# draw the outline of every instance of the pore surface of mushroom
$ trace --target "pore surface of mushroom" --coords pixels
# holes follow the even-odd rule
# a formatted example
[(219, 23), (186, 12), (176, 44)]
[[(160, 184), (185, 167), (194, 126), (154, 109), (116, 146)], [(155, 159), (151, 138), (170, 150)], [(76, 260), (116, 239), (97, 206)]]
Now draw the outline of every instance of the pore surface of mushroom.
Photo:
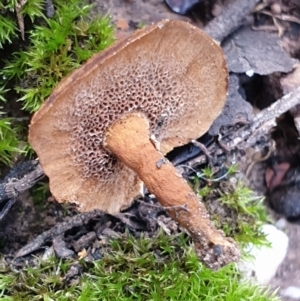
[(192, 139), (200, 137), (209, 127), (214, 119), (221, 111), (226, 98), (227, 84), (227, 73), (226, 64), (220, 47), (210, 38), (200, 30), (184, 22), (166, 20), (137, 32), (131, 36), (118, 42), (108, 49), (94, 56), (81, 67), (73, 72), (60, 83), (33, 118), (30, 127), (29, 141), (38, 155), (42, 166), (50, 181), (50, 188), (57, 201), (76, 202), (83, 211), (99, 208), (110, 213), (115, 213), (129, 206), (132, 201), (141, 191), (141, 183), (136, 174), (126, 167), (112, 154), (104, 148), (102, 144), (105, 130), (122, 115), (129, 112), (143, 112), (149, 120), (151, 132), (160, 143), (162, 153), (165, 154), (176, 146), (186, 144)]
[[(77, 203), (82, 211), (98, 209), (114, 214), (129, 206), (134, 198), (140, 193), (142, 179), (151, 192), (155, 194), (163, 206), (176, 206), (180, 211), (169, 210), (170, 215), (190, 232), (198, 249), (198, 253), (211, 267), (216, 268), (238, 258), (238, 252), (234, 243), (226, 238), (211, 225), (204, 207), (185, 181), (177, 175), (175, 170), (169, 162), (165, 162), (163, 155), (177, 146), (183, 145), (205, 133), (213, 121), (220, 113), (225, 103), (227, 88), (227, 68), (221, 48), (209, 37), (199, 29), (185, 22), (165, 20), (136, 32), (131, 36), (117, 42), (111, 47), (101, 53), (94, 56), (81, 67), (73, 72), (60, 83), (33, 118), (30, 127), (29, 141), (38, 155), (45, 173), (49, 176), (51, 192), (59, 202), (66, 201)], [(158, 150), (150, 141), (152, 134), (160, 146)], [(215, 256), (215, 248), (222, 250)]]

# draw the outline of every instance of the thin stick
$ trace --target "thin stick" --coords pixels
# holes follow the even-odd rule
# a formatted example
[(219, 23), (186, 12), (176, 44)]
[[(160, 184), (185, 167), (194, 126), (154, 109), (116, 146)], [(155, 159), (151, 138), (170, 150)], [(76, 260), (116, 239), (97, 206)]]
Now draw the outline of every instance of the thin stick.
[(191, 140), (191, 144), (192, 143), (197, 147), (201, 149), (203, 153), (207, 156), (209, 160), (212, 160), (212, 156), (210, 155), (209, 151), (205, 146), (205, 145), (201, 143), (196, 140)]
[(267, 108), (263, 110), (254, 117), (253, 122), (249, 125), (242, 127), (237, 131), (230, 137), (231, 142), (226, 145), (231, 150), (235, 149), (237, 146), (242, 147), (248, 147), (252, 144), (258, 140), (259, 136), (258, 134), (262, 133), (266, 134), (276, 124), (276, 120), (279, 116), (288, 111), (300, 103), (300, 86), (292, 92), (285, 95), (280, 99)]
[(21, 257), (26, 255), (38, 249), (43, 246), (46, 242), (50, 240), (54, 237), (59, 237), (63, 235), (66, 231), (75, 227), (79, 227), (85, 224), (90, 220), (104, 215), (104, 213), (98, 210), (93, 211), (88, 213), (81, 213), (71, 217), (67, 218), (64, 222), (58, 223), (55, 226), (39, 235), (28, 244), (23, 247), (15, 254), (15, 258)]

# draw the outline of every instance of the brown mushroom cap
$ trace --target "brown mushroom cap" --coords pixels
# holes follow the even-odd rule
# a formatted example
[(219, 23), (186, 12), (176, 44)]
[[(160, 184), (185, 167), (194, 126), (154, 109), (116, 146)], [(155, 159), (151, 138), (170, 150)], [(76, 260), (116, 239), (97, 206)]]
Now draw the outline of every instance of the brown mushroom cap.
[(141, 183), (136, 174), (117, 160), (115, 156), (103, 148), (103, 135), (107, 128), (122, 115), (129, 112), (143, 112), (149, 120), (151, 132), (161, 144), (161, 150), (165, 154), (177, 146), (183, 145), (205, 133), (221, 111), (226, 101), (227, 85), (227, 67), (221, 48), (212, 39), (199, 29), (185, 22), (165, 20), (138, 31), (131, 36), (117, 42), (105, 51), (95, 55), (81, 67), (62, 80), (32, 119), (30, 127), (29, 140), (39, 158), (45, 173), (49, 178), (51, 192), (59, 202), (67, 201), (77, 203), (82, 211), (100, 209), (110, 213), (115, 213), (129, 206), (134, 198), (140, 193)]

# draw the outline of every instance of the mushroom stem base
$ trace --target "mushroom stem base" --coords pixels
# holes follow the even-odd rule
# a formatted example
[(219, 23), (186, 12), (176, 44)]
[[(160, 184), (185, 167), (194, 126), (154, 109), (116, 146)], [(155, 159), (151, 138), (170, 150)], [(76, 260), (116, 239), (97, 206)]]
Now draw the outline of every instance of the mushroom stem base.
[(189, 232), (194, 242), (196, 251), (200, 259), (209, 267), (213, 269), (217, 269), (231, 262), (238, 260), (240, 253), (238, 247), (232, 239), (224, 236), (223, 232), (215, 229), (204, 206), (188, 184), (176, 170), (172, 164), (157, 150), (149, 137), (149, 123), (146, 117), (140, 113), (132, 113), (123, 117), (109, 127), (106, 133), (104, 141), (105, 147), (113, 153), (127, 166), (137, 173), (139, 177), (144, 183), (150, 192), (155, 195), (157, 199), (163, 207), (167, 207), (167, 210), (170, 216)]

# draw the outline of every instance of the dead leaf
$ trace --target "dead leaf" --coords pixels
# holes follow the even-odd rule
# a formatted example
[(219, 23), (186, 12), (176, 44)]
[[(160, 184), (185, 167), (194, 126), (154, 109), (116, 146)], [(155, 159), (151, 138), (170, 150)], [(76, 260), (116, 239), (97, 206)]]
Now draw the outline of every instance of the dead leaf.
[(78, 252), (79, 260), (83, 259), (87, 256), (87, 252), (85, 248), (82, 250), (83, 251)]

